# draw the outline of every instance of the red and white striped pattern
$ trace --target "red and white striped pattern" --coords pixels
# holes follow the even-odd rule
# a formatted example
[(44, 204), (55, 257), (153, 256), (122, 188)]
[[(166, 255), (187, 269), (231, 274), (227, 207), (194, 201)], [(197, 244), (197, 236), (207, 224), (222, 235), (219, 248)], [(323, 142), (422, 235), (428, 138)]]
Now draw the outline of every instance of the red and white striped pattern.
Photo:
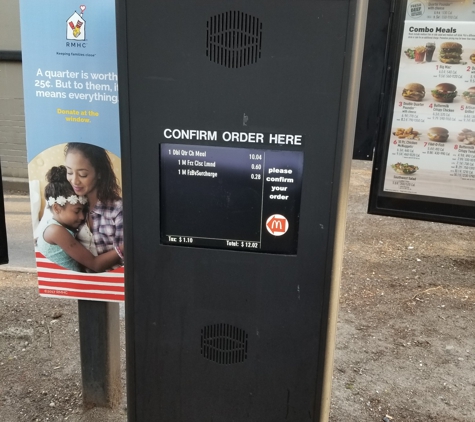
[(120, 302), (124, 301), (124, 266), (111, 271), (100, 273), (84, 273), (68, 270), (54, 263), (43, 256), (40, 252), (36, 252), (36, 258), (38, 274), (38, 284), (40, 296), (48, 297), (92, 300), (112, 302)]

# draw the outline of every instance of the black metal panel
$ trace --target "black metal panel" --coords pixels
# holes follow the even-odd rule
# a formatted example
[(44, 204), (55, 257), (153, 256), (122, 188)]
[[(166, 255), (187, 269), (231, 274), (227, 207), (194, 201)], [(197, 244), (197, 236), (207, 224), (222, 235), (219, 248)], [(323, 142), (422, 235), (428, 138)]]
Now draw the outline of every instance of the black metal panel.
[[(321, 389), (327, 320), (326, 316), (332, 265), (335, 223), (347, 93), (347, 83), (352, 36), (350, 16), (355, 3), (347, 0), (279, 1), (272, 3), (257, 1), (156, 2), (119, 0), (118, 13), (119, 42), (126, 41), (127, 48), (119, 52), (126, 235), (126, 294), (128, 345), (128, 407), (130, 421), (257, 421), (261, 422), (317, 420)], [(304, 156), (297, 255), (268, 254), (243, 251), (172, 246), (160, 243), (161, 206), (159, 152), (164, 128), (294, 134), (305, 135), (303, 146), (264, 145), (269, 149), (304, 151)], [(262, 26), (261, 57), (245, 66), (232, 69), (210, 60), (207, 54), (207, 23), (210, 17), (233, 10), (258, 18)], [(246, 332), (246, 357), (228, 365), (222, 363), (222, 354), (213, 360), (202, 352), (203, 327), (217, 327), (223, 324)], [(215, 351), (227, 354), (228, 346), (213, 347)], [(218, 333), (210, 338), (226, 341), (229, 337)], [(195, 141), (196, 145), (219, 145), (208, 141)], [(247, 148), (263, 148), (262, 144), (243, 144)], [(227, 144), (228, 148), (240, 148), (239, 144)]]
[[(6, 226), (5, 215), (4, 195), (3, 188), (3, 183), (0, 183), (0, 264), (8, 264), (9, 260), (8, 251), (8, 246)], [(0, 168), (0, 177), (1, 175), (1, 166)]]
[(88, 408), (96, 406), (103, 407), (114, 407), (120, 402), (121, 396), (120, 351), (120, 336), (119, 303), (82, 300), (78, 300), (79, 331), (81, 364), (82, 392), (83, 404)]
[(387, 43), (391, 23), (393, 3), (397, 0), (369, 0), (362, 72), (359, 99), (353, 158), (361, 160), (372, 160), (380, 123), (381, 103), (384, 89), (383, 85), (387, 60)]
[(0, 61), (16, 61), (21, 62), (22, 58), (21, 51), (13, 50), (0, 50)]

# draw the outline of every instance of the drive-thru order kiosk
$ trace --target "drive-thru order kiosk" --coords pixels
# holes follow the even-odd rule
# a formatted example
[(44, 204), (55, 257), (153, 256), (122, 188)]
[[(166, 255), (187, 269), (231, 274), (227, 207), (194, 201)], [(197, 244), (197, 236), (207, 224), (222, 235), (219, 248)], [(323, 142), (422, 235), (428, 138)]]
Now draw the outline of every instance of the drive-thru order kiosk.
[(365, 24), (366, 2), (353, 0), (277, 1), (175, 1), (118, 0), (119, 69), (126, 234), (126, 301), (129, 421), (236, 422), (318, 421), (327, 419), (331, 368), (348, 182)]

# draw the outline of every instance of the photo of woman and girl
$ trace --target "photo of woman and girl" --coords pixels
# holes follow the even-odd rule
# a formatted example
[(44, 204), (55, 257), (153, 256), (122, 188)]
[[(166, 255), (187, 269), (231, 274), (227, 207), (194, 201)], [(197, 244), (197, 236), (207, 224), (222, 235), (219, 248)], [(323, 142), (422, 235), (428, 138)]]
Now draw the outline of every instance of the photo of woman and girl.
[(65, 165), (51, 168), (46, 175), (48, 183), (44, 193), (47, 207), (40, 223), (37, 244), (38, 251), (51, 261), (65, 268), (75, 271), (100, 272), (116, 268), (123, 263), (123, 230), (122, 203), (119, 186), (109, 156), (104, 149), (91, 144), (79, 143), (68, 143), (65, 148)]

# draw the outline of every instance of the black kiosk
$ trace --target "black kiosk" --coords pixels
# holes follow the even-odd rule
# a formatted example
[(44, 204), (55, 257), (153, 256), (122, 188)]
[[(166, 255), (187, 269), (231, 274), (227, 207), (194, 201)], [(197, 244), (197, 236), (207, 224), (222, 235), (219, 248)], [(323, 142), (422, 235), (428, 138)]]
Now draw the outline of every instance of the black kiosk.
[(233, 422), (324, 421), (328, 416), (332, 358), (346, 206), (346, 194), (352, 149), (367, 4), (365, 0), (224, 1), (180, 1), (118, 0), (119, 69), (126, 234), (126, 296), (128, 413), (130, 421), (197, 422)]

